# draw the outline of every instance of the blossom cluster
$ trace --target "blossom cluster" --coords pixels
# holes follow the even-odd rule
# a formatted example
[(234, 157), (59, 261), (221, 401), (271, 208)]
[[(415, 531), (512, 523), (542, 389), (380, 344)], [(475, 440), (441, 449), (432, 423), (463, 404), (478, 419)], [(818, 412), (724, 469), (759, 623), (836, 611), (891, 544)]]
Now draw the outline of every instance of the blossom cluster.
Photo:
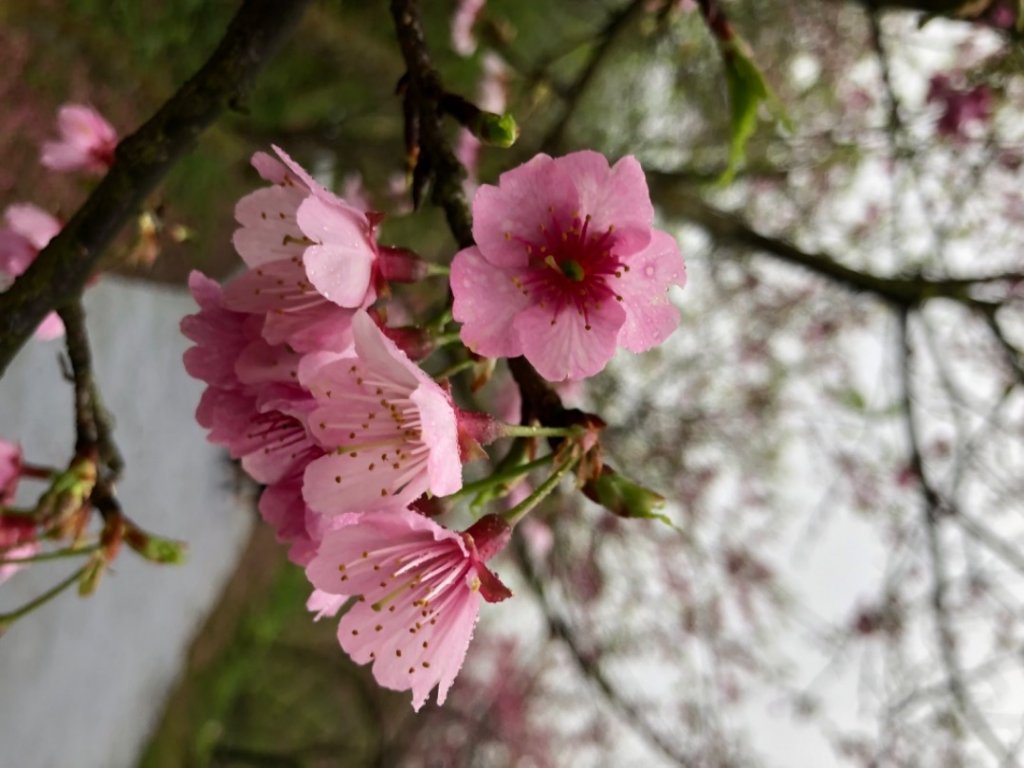
[[(246, 268), (223, 286), (195, 271), (189, 283), (200, 310), (182, 321), (182, 332), (196, 344), (184, 354), (187, 372), (206, 383), (196, 418), (262, 488), (260, 514), (288, 547), (290, 559), (305, 568), (313, 590), (307, 607), (320, 618), (346, 610), (337, 627), (340, 645), (357, 663), (371, 663), (376, 681), (389, 688), (410, 691), (417, 711), (436, 686), (442, 704), (465, 656), (483, 601), (497, 602), (512, 595), (486, 563), (504, 547), (519, 516), (488, 513), (464, 531), (447, 529), (430, 516), (439, 510), (430, 500), (454, 495), (463, 487), (462, 464), (502, 432), (493, 418), (457, 408), (451, 393), (413, 360), (432, 348), (431, 341), (384, 326), (380, 306), (391, 295), (390, 283), (425, 280), (429, 270), (412, 252), (378, 243), (380, 216), (334, 195), (276, 146), (274, 156), (258, 151), (251, 162), (267, 185), (243, 197), (236, 205), (233, 244)], [(456, 253), (451, 268), (452, 310), (464, 345), (478, 356), (526, 356), (540, 374), (555, 382), (581, 379), (602, 369), (618, 345), (637, 352), (661, 342), (678, 324), (678, 314), (665, 295), (670, 284), (682, 284), (686, 273), (674, 239), (652, 228), (653, 211), (639, 163), (628, 157), (612, 167), (597, 153), (585, 152), (554, 159), (543, 155), (478, 190), (473, 204), (475, 246)]]

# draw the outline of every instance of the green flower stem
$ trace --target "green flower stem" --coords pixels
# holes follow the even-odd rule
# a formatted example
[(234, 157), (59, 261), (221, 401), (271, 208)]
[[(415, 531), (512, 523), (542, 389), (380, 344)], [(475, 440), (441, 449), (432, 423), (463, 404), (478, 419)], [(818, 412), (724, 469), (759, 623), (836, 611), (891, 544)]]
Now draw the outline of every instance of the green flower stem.
[(513, 527), (519, 522), (535, 507), (555, 489), (564, 475), (578, 464), (579, 457), (575, 455), (561, 465), (532, 493), (520, 503), (502, 514), (504, 520)]
[(18, 620), (34, 610), (44, 605), (77, 582), (89, 566), (88, 563), (74, 572), (64, 580), (49, 590), (11, 612), (0, 614), (0, 636)]
[(21, 476), (30, 478), (48, 480), (52, 479), (55, 475), (59, 474), (59, 470), (51, 467), (23, 462), (20, 466), (20, 472)]
[(437, 348), (460, 342), (460, 334), (457, 330), (453, 332), (439, 334), (434, 336), (434, 341)]
[(473, 367), (477, 362), (471, 358), (454, 364), (433, 377), (436, 380), (441, 380), (452, 377), (464, 371)]
[(446, 265), (436, 264), (427, 262), (426, 267), (426, 272), (427, 276), (449, 276), (450, 272), (450, 268)]
[(551, 427), (507, 424), (500, 427), (501, 437), (572, 437), (580, 434), (580, 428), (577, 426), (563, 427)]
[(453, 501), (488, 490), (511, 480), (518, 478), (550, 463), (555, 455), (547, 453), (545, 456), (530, 462), (515, 465), (496, 472), (480, 480), (465, 484), (460, 490), (445, 499)]
[(0, 557), (0, 565), (18, 565), (69, 558), (92, 553), (97, 551), (101, 548), (99, 544), (93, 544), (88, 546), (58, 550), (25, 557), (11, 558), (6, 558)]

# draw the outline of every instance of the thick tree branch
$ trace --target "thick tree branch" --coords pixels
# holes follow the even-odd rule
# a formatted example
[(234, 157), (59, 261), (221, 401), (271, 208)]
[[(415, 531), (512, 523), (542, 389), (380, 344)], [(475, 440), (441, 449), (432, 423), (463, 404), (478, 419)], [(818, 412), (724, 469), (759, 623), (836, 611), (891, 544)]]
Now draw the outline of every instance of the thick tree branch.
[(0, 375), (42, 319), (49, 312), (76, 299), (108, 244), (175, 163), (193, 144), (198, 136), (224, 109), (246, 97), (259, 70), (297, 22), (309, 0), (246, 0), (226, 31), (224, 38), (205, 65), (143, 126), (119, 145), (113, 167), (70, 221), (7, 292), (0, 295)]

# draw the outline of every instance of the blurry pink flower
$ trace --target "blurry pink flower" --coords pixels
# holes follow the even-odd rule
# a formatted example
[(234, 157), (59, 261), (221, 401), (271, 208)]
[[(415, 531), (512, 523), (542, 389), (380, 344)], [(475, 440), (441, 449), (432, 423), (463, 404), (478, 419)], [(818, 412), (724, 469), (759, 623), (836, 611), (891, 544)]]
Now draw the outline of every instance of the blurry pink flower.
[[(61, 229), (61, 223), (48, 213), (32, 204), (16, 204), (8, 207), (4, 214), (5, 227), (0, 230), (0, 288), (5, 288), (27, 269), (40, 252)], [(63, 323), (54, 311), (45, 317), (36, 330), (36, 337), (45, 340), (61, 337), (64, 333)]]
[[(351, 525), (325, 536), (317, 555), (307, 568), (307, 576), (320, 593), (359, 599), (339, 623), (338, 636), (342, 648), (360, 665), (373, 661), (373, 674), (379, 685), (396, 690), (412, 690), (412, 706), (418, 712), (434, 687), (438, 685), (437, 702), (442, 705), (463, 662), (479, 614), (480, 596), (493, 603), (507, 598), (512, 594), (484, 564), (506, 544), (511, 532), (506, 522), (492, 514), (459, 535), (406, 508), (390, 512), (368, 512)], [(311, 609), (333, 608), (325, 594), (320, 594)]]
[[(39, 549), (35, 522), (25, 516), (0, 513), (0, 560), (27, 558), (37, 553)], [(0, 439), (0, 505), (9, 505), (14, 503), (22, 468), (20, 447)], [(24, 566), (15, 563), (0, 564), (0, 585)]]
[(66, 104), (59, 109), (57, 124), (61, 139), (55, 141), (48, 141), (43, 144), (40, 161), (46, 167), (55, 171), (76, 171), (80, 170), (99, 175), (105, 173), (113, 163), (117, 140), (116, 132), (109, 122), (92, 107), (78, 104)]
[(14, 503), (18, 483), (21, 477), (22, 465), (22, 456), (20, 446), (0, 439), (0, 505), (10, 505)]
[(452, 18), (451, 27), (451, 44), (454, 51), (464, 57), (470, 56), (476, 51), (477, 41), (473, 34), (473, 29), (480, 14), (486, 4), (486, 0), (460, 0)]
[(307, 467), (303, 493), (310, 508), (327, 515), (378, 509), (403, 509), (427, 490), (437, 496), (450, 495), (462, 486), (456, 412), (447, 393), (411, 361), (374, 323), (365, 311), (353, 316), (355, 354), (320, 366), (311, 374), (300, 366), (300, 380), (320, 405), (307, 418), (314, 437), (329, 453)]
[(939, 105), (942, 110), (936, 125), (939, 134), (950, 138), (961, 139), (966, 138), (972, 126), (984, 124), (991, 118), (993, 107), (993, 97), (990, 88), (983, 84), (970, 88), (961, 88), (954, 85), (950, 77), (944, 74), (936, 74), (930, 79), (927, 102)]
[(455, 319), (463, 323), (461, 338), (476, 354), (492, 357), (526, 356), (542, 376), (552, 381), (584, 378), (601, 371), (619, 346), (638, 353), (661, 343), (678, 326), (679, 313), (665, 295), (670, 285), (685, 285), (685, 267), (676, 241), (666, 233), (652, 228), (653, 211), (642, 169), (635, 159), (627, 156), (610, 168), (605, 158), (596, 152), (582, 151), (555, 159), (543, 154), (501, 176), (498, 186), (482, 185), (473, 202), (475, 246), (460, 251), (452, 262), (451, 275)]
[(373, 282), (377, 250), (374, 233), (375, 219), (329, 192), (279, 148), (273, 147), (283, 163), (264, 153), (256, 153), (251, 161), (263, 178), (273, 183), (242, 198), (236, 206), (235, 215), (240, 227), (232, 238), (236, 249), (250, 269), (242, 276), (225, 287), (225, 304), (231, 309), (265, 316), (264, 336), (271, 345), (286, 342), (299, 351), (343, 348), (351, 342), (349, 323), (354, 310), (370, 304), (376, 297)]

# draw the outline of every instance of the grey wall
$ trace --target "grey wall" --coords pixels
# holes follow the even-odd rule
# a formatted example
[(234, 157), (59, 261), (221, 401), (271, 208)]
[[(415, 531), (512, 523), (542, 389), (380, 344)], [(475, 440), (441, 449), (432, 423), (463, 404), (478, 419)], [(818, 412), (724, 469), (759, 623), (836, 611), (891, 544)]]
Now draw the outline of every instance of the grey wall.
[[(177, 328), (181, 317), (195, 308), (188, 293), (106, 278), (85, 295), (98, 378), (117, 423), (116, 435), (128, 466), (118, 492), (127, 515), (150, 530), (189, 541), (190, 561), (179, 567), (150, 565), (125, 548), (95, 595), (83, 600), (72, 591), (18, 623), (0, 641), (0, 765), (22, 768), (114, 768), (132, 765), (183, 662), (191, 637), (214, 604), (246, 541), (253, 515), (230, 494), (231, 475), (221, 450), (208, 444), (192, 416), (202, 388), (184, 373), (180, 357), (187, 345)], [(73, 448), (71, 393), (56, 362), (62, 343), (31, 341), (0, 382), (0, 437), (21, 443), (28, 460), (64, 466)], [(48, 588), (74, 568), (60, 561), (33, 566), (0, 587), (0, 610), (7, 611)], [(23, 490), (38, 491), (40, 484), (23, 484)]]

